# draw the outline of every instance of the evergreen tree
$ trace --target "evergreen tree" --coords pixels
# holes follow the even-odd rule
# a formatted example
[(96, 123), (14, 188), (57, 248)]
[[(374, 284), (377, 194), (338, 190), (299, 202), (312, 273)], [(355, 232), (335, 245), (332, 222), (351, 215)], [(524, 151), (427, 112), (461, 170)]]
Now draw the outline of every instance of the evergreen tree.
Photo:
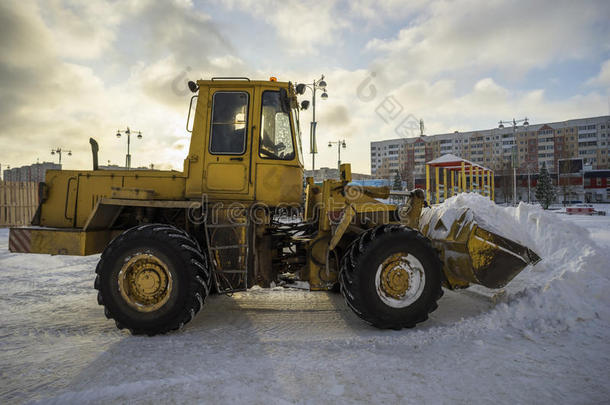
[(552, 183), (551, 178), (544, 162), (540, 171), (536, 187), (535, 194), (536, 198), (544, 209), (548, 209), (549, 205), (555, 200), (556, 196), (555, 188)]
[(396, 171), (393, 183), (393, 185), (392, 189), (395, 190), (402, 190), (402, 181), (398, 171)]

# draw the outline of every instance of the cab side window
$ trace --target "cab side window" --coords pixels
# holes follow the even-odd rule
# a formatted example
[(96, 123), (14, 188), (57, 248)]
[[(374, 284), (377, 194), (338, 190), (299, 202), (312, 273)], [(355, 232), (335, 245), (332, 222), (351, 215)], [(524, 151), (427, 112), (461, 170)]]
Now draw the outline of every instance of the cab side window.
[(262, 98), (261, 121), (261, 131), (259, 147), (259, 155), (263, 158), (283, 160), (291, 160), (295, 158), (295, 153), (290, 123), (289, 114), (281, 110), (280, 91), (264, 91)]
[(213, 96), (211, 128), (209, 149), (212, 154), (244, 154), (246, 147), (246, 139), (247, 129), (249, 96), (247, 92), (216, 92)]

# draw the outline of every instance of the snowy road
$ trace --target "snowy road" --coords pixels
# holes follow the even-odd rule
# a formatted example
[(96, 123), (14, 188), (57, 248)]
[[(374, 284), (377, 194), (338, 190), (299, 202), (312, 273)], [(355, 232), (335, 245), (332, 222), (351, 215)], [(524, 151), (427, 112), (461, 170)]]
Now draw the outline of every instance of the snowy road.
[[(548, 274), (560, 265), (561, 255), (541, 267), (527, 270), (515, 280), (515, 289), (506, 291), (505, 300), (496, 305), (474, 292), (447, 292), (429, 321), (412, 330), (383, 331), (367, 326), (351, 312), (338, 294), (281, 289), (255, 290), (230, 297), (211, 296), (199, 316), (182, 332), (159, 337), (135, 337), (115, 329), (96, 302), (92, 283), (97, 256), (81, 258), (40, 255), (15, 255), (7, 252), (7, 229), (0, 229), (0, 403), (41, 401), (46, 403), (121, 402), (145, 403), (179, 401), (253, 403), (377, 402), (381, 403), (599, 403), (610, 397), (610, 336), (608, 295), (599, 296), (599, 290), (608, 291), (608, 268), (599, 262), (603, 250), (586, 240), (592, 247), (576, 245), (572, 257), (584, 268), (571, 274)], [(588, 218), (569, 217), (569, 223), (585, 224), (596, 242), (610, 249), (610, 217)], [(584, 291), (591, 291), (581, 305), (577, 295)], [(558, 214), (544, 214), (544, 221), (554, 221)], [(544, 292), (536, 290), (544, 284)]]

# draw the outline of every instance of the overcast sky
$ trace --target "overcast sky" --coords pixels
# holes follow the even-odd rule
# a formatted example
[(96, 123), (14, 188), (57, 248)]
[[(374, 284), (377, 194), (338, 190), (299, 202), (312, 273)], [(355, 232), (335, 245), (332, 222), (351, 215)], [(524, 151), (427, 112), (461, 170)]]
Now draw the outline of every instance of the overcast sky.
[[(324, 73), (328, 86), (329, 100), (318, 100), (318, 150), (316, 166), (336, 166), (336, 149), (327, 146), (329, 140), (345, 139), (348, 147), (342, 151), (342, 160), (352, 162), (354, 172), (370, 172), (369, 141), (417, 135), (412, 124), (422, 117), (428, 134), (495, 127), (498, 121), (527, 116), (532, 123), (610, 114), (610, 1), (600, 1), (386, 1), (359, 0), (314, 2), (304, 1), (230, 0), (210, 2), (134, 0), (120, 1), (7, 1), (0, 1), (0, 163), (3, 169), (53, 159), (49, 151), (56, 146), (73, 150), (73, 156), (64, 158), (65, 169), (91, 168), (88, 138), (95, 137), (100, 145), (100, 163), (124, 164), (125, 140), (115, 138), (116, 129), (128, 126), (143, 132), (143, 140), (132, 140), (133, 164), (180, 170), (188, 149), (189, 134), (184, 130), (190, 95), (185, 88), (185, 80), (235, 74), (264, 80), (273, 75), (284, 81), (311, 81)], [(303, 126), (305, 152), (309, 152), (309, 127)], [(311, 167), (311, 155), (306, 154), (306, 168)], [(310, 121), (310, 111), (305, 112), (303, 121)]]

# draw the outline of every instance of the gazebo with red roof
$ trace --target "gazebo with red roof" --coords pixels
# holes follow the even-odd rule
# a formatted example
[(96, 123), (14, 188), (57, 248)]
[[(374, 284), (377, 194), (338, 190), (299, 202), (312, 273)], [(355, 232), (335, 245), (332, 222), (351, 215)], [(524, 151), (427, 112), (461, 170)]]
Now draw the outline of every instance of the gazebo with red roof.
[[(436, 159), (430, 161), (426, 163), (426, 199), (431, 202), (431, 181), (434, 181), (435, 191), (435, 202), (440, 203), (449, 197), (462, 192), (475, 192), (487, 196), (494, 201), (494, 180), (493, 171), (475, 163), (451, 154), (445, 154)], [(434, 179), (431, 178), (431, 168), (434, 168)], [(442, 179), (440, 175), (442, 169)]]

